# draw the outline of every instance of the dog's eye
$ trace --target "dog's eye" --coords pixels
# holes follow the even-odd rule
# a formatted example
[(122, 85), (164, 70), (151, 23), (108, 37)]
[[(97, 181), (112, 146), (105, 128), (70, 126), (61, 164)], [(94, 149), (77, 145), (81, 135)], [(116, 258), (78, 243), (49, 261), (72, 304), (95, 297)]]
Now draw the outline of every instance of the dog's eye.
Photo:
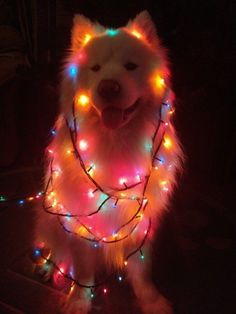
[(96, 64), (90, 68), (93, 72), (98, 72), (100, 70), (101, 66), (98, 64)]
[(138, 65), (132, 62), (128, 62), (123, 66), (127, 69), (125, 70), (131, 71), (135, 70), (138, 66)]

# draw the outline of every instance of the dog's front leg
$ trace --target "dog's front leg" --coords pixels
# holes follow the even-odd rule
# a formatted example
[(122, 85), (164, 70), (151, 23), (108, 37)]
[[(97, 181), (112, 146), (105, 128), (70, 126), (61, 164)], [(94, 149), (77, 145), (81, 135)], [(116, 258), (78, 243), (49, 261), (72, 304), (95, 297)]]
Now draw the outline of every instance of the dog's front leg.
[(79, 284), (86, 286), (86, 287), (81, 286), (75, 283), (71, 288), (70, 292), (65, 303), (62, 308), (62, 314), (87, 314), (91, 308), (91, 302), (92, 298), (90, 286), (92, 286), (94, 282), (94, 255), (92, 249), (86, 244), (82, 244), (78, 247), (78, 243), (73, 243), (76, 244), (72, 247), (73, 267), (73, 276)]
[(145, 254), (145, 258), (143, 259), (136, 255), (130, 258), (127, 265), (128, 278), (133, 288), (141, 308), (144, 314), (173, 314), (172, 308), (170, 304), (166, 298), (159, 292), (155, 286), (151, 281), (150, 274), (151, 264), (148, 252), (148, 247), (142, 249)]

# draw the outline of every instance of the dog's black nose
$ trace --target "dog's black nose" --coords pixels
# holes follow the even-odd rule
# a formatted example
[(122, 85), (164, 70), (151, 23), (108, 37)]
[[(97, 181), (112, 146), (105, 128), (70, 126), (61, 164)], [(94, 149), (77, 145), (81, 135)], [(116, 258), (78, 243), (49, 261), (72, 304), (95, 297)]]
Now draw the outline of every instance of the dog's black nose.
[(105, 80), (101, 80), (98, 86), (98, 93), (103, 99), (107, 101), (111, 101), (115, 100), (116, 97), (119, 96), (121, 88), (119, 83), (117, 81), (109, 79), (103, 79)]

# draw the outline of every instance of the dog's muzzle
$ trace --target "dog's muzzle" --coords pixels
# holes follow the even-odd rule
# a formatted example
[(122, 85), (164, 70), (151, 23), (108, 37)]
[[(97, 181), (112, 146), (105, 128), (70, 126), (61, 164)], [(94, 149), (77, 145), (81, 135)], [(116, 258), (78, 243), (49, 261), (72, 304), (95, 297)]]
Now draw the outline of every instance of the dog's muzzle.
[(139, 98), (135, 103), (126, 109), (123, 109), (112, 106), (107, 106), (107, 107), (103, 109), (101, 114), (102, 120), (105, 126), (110, 129), (117, 129), (121, 127), (126, 123), (137, 108), (139, 104)]

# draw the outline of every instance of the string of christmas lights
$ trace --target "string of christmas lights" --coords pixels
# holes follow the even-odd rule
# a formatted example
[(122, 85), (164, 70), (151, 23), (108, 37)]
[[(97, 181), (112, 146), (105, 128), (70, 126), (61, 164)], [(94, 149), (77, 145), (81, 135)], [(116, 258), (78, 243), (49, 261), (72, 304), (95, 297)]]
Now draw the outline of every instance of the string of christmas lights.
[[(71, 141), (73, 145), (74, 153), (75, 158), (79, 159), (80, 165), (86, 175), (95, 187), (95, 191), (99, 191), (106, 195), (105, 199), (99, 206), (95, 211), (86, 215), (70, 214), (70, 218), (88, 217), (99, 213), (103, 206), (111, 199), (115, 199), (115, 205), (122, 197), (118, 197), (114, 194), (106, 192), (104, 188), (100, 186), (95, 179), (91, 176), (87, 170), (84, 162), (79, 152), (75, 141), (78, 137), (77, 129), (77, 123), (75, 113), (74, 101), (72, 107), (73, 121), (74, 129), (71, 128), (69, 123), (67, 120), (66, 123), (67, 127), (69, 128)], [(47, 213), (59, 216), (68, 217), (68, 213), (63, 213), (57, 210), (56, 212), (48, 209), (57, 207), (57, 201), (55, 201), (49, 206), (45, 206), (46, 198), (48, 194), (48, 189), (53, 180), (53, 174), (55, 170), (53, 168), (53, 156), (50, 165), (50, 170), (51, 174), (48, 180), (46, 187), (45, 195), (43, 205), (44, 208)], [(149, 174), (145, 176), (145, 181), (140, 204), (138, 209), (136, 213), (125, 223), (121, 226), (117, 228), (116, 234), (123, 228), (129, 224), (135, 219), (142, 209), (145, 198), (145, 193), (149, 180), (151, 173), (151, 169)], [(160, 106), (159, 118), (157, 127), (152, 138), (152, 150), (153, 152), (156, 137), (160, 128), (161, 123), (164, 123), (164, 127), (168, 125), (162, 120), (162, 106)], [(90, 228), (83, 224), (78, 219), (78, 221), (88, 232), (94, 236), (93, 242), (100, 238), (105, 243), (112, 243), (120, 241), (120, 239), (109, 241), (104, 241), (104, 237), (96, 237), (91, 231)], [(163, 141), (164, 136), (165, 132), (163, 132), (161, 139), (156, 149), (153, 154), (152, 164), (156, 158), (156, 157)], [(78, 235), (79, 234), (66, 228), (61, 220), (59, 220), (60, 224), (66, 232), (71, 233)], [(125, 186), (124, 190), (130, 189), (136, 186), (136, 184), (129, 186)], [(84, 239), (91, 241), (91, 238), (84, 237), (83, 235), (79, 235)], [(120, 191), (120, 189), (114, 189), (115, 192)], [(50, 196), (53, 192), (53, 186), (51, 191)], [(166, 106), (165, 101), (162, 105)], [(128, 237), (126, 236), (121, 239), (125, 239)], [(60, 204), (61, 208), (65, 208)], [(49, 154), (52, 154), (51, 150)], [(137, 201), (137, 198), (133, 199)], [(136, 227), (131, 229), (134, 230)], [(138, 184), (143, 183), (139, 182)]]

